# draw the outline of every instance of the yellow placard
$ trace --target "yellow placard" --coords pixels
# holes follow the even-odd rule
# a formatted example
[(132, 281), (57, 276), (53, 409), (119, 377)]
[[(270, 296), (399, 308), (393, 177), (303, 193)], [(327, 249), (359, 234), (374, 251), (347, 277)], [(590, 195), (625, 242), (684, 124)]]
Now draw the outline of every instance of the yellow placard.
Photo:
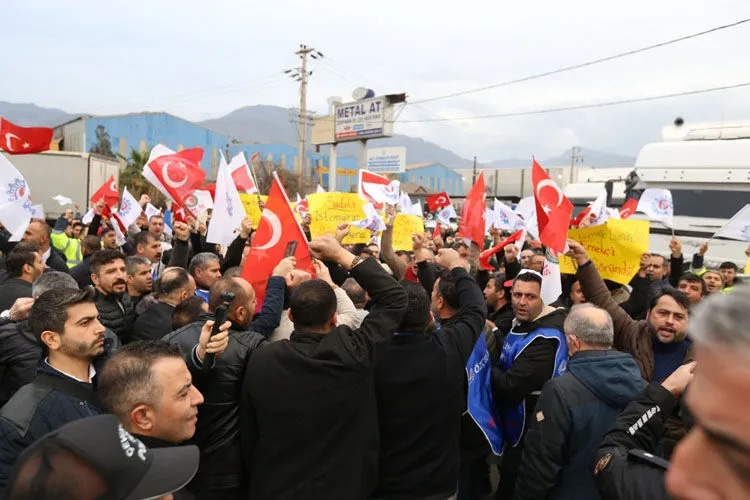
[[(252, 220), (254, 230), (257, 229), (261, 216), (262, 211), (258, 204), (258, 200), (259, 196), (256, 194), (239, 193), (246, 215)], [(268, 197), (264, 195), (260, 195), (260, 199), (265, 203)]]
[[(568, 237), (582, 244), (591, 259), (596, 265), (602, 278), (627, 285), (640, 268), (640, 259), (643, 253), (648, 252), (649, 244), (649, 221), (630, 219), (610, 219), (603, 225), (579, 229), (569, 229)], [(560, 269), (562, 273), (572, 274), (576, 272), (575, 262), (564, 254), (560, 259)]]
[(745, 269), (745, 274), (750, 274), (750, 257), (748, 257), (748, 260)]
[[(366, 202), (360, 198), (358, 194), (352, 193), (329, 192), (310, 194), (307, 197), (311, 218), (310, 231), (313, 238), (325, 234), (335, 234), (336, 228), (340, 223), (347, 223), (364, 218), (363, 206)], [(366, 243), (370, 241), (370, 231), (352, 227), (349, 234), (342, 242), (346, 244), (361, 243)]]
[(413, 247), (412, 240), (412, 235), (415, 233), (423, 234), (424, 230), (424, 222), (422, 218), (418, 216), (399, 213), (396, 217), (394, 222), (393, 237), (393, 250), (404, 250), (411, 251)]

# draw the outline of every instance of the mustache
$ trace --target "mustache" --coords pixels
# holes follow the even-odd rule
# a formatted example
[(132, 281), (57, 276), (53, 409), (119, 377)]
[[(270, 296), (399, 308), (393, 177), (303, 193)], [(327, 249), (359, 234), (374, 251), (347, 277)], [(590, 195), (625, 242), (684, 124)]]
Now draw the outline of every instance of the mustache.
[(118, 285), (127, 285), (127, 283), (125, 279), (116, 279), (112, 284), (113, 286)]

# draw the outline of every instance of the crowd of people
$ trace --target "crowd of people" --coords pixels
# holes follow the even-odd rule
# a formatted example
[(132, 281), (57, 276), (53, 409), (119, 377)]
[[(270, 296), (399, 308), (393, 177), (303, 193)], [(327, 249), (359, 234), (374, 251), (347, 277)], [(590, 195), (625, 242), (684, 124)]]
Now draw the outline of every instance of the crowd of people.
[[(563, 294), (548, 305), (541, 299), (545, 252), (533, 238), (508, 246), (489, 261), (493, 271), (478, 265), (479, 248), (449, 228), (412, 235), (412, 250), (393, 250), (394, 208), (388, 210), (385, 231), (370, 244), (342, 245), (350, 227), (343, 223), (334, 234), (309, 238), (310, 213), (301, 221), (314, 260), (315, 274), (297, 269), (294, 256), (280, 259), (269, 278), (262, 305), (241, 271), (253, 237), (252, 221), (244, 219), (233, 242), (224, 249), (206, 242), (206, 223), (170, 221), (169, 213), (140, 217), (122, 240), (99, 204), (88, 225), (71, 209), (52, 226), (34, 218), (19, 243), (0, 233), (0, 497), (12, 499), (177, 498), (265, 499), (420, 500), (659, 498), (750, 498), (750, 404), (742, 397), (750, 388), (750, 288), (742, 284), (732, 261), (712, 270), (705, 267), (706, 244), (686, 264), (678, 238), (672, 239), (669, 255), (644, 254), (628, 286), (603, 280), (582, 244), (568, 240), (569, 256), (576, 262), (576, 274), (563, 276)], [(502, 454), (493, 453), (485, 433), (467, 410), (467, 363), (480, 338), (488, 345), (495, 424), (505, 433)], [(488, 247), (507, 236), (493, 228), (488, 235)]]

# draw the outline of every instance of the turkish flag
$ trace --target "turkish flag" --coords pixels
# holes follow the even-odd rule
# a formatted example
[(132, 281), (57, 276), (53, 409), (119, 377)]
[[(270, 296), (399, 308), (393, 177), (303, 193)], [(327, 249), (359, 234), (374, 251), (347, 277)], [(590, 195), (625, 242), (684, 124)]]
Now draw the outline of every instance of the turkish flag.
[(494, 268), (489, 264), (489, 260), (492, 255), (494, 255), (505, 248), (508, 244), (514, 243), (521, 240), (523, 236), (524, 230), (522, 229), (517, 231), (507, 238), (493, 247), (480, 253), (479, 258), (479, 262), (482, 269), (490, 271), (494, 271)]
[(172, 215), (173, 223), (178, 222), (187, 223), (187, 218), (190, 214), (189, 210), (179, 203), (175, 202), (172, 207)]
[(241, 276), (253, 286), (259, 307), (264, 300), (267, 282), (275, 266), (284, 258), (287, 244), (292, 241), (296, 241), (297, 245), (294, 255), (296, 259), (296, 268), (308, 271), (315, 277), (314, 267), (307, 240), (297, 221), (286, 193), (276, 172), (262, 213), (262, 217), (257, 229), (253, 235), (251, 247), (245, 261)]
[(628, 218), (636, 211), (638, 204), (638, 200), (631, 197), (626, 200), (624, 204), (620, 207), (619, 211), (620, 215), (620, 218), (624, 219)]
[(568, 230), (573, 209), (573, 205), (563, 194), (559, 187), (552, 181), (544, 170), (537, 162), (533, 159), (532, 176), (540, 241), (558, 253), (563, 253), (565, 249)]
[(591, 212), (591, 205), (590, 205), (586, 207), (585, 207), (578, 216), (570, 221), (570, 225), (574, 227), (578, 227)]
[(436, 212), (440, 208), (445, 207), (451, 205), (451, 201), (449, 197), (446, 192), (442, 192), (426, 197), (425, 200), (431, 212)]
[(10, 154), (25, 154), (36, 153), (49, 150), (51, 141), (53, 136), (53, 129), (45, 127), (22, 127), (15, 125), (4, 118), (0, 118), (0, 144), (5, 151)]
[(435, 228), (434, 228), (432, 236), (433, 238), (434, 239), (440, 236), (441, 236), (440, 227), (440, 223), (438, 222), (436, 222)]
[(384, 203), (394, 205), (398, 204), (400, 196), (400, 184), (398, 180), (391, 181), (388, 178), (366, 170), (359, 170), (358, 187), (358, 193), (361, 198), (372, 203), (377, 208), (381, 208)]
[(206, 173), (200, 166), (200, 162), (203, 156), (203, 150), (198, 147), (176, 152), (158, 143), (152, 150), (148, 161), (143, 169), (143, 176), (161, 192), (173, 201), (182, 204), (184, 199), (205, 182)]
[(111, 207), (119, 203), (119, 194), (117, 184), (113, 174), (92, 196), (90, 200), (92, 204), (96, 205), (99, 201), (104, 200), (106, 207)]
[(253, 194), (258, 192), (256, 183), (255, 182), (249, 165), (245, 158), (244, 154), (241, 152), (234, 156), (228, 166), (233, 181), (238, 191), (243, 191), (248, 194)]
[(479, 246), (480, 250), (484, 249), (485, 223), (484, 215), (486, 206), (486, 190), (484, 177), (482, 172), (477, 179), (476, 183), (472, 187), (464, 202), (461, 212), (461, 217), (459, 231), (464, 237), (474, 242)]

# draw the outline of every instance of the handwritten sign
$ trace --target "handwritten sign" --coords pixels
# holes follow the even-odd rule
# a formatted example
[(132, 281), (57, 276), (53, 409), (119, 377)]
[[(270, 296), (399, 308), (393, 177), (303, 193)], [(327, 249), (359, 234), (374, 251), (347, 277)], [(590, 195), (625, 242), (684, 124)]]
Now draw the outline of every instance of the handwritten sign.
[[(262, 210), (260, 208), (258, 202), (258, 195), (254, 194), (240, 193), (239, 195), (243, 205), (246, 214), (252, 221), (254, 230), (255, 228), (256, 230), (261, 219)], [(261, 202), (265, 202), (268, 197), (264, 195), (260, 195)]]
[[(313, 238), (325, 234), (335, 234), (336, 228), (340, 223), (347, 223), (357, 220), (362, 219), (364, 215), (363, 206), (366, 202), (360, 198), (358, 194), (352, 193), (329, 192), (325, 193), (308, 194), (307, 198), (311, 217), (310, 231)], [(370, 241), (370, 231), (351, 227), (349, 235), (344, 239), (343, 244), (366, 243)]]
[(411, 251), (413, 247), (412, 240), (413, 233), (423, 234), (424, 230), (424, 226), (423, 219), (419, 216), (397, 213), (394, 223), (393, 236), (393, 246), (394, 250), (406, 250)]
[[(579, 229), (569, 229), (568, 237), (582, 244), (604, 279), (608, 279), (618, 283), (625, 284), (629, 283), (640, 267), (640, 258), (642, 254), (648, 252), (649, 242), (649, 222), (635, 219), (610, 219), (603, 225)], [(575, 263), (568, 256), (560, 255), (560, 269), (562, 273), (572, 274), (576, 272)]]
[[(254, 229), (257, 229), (262, 213), (258, 203), (258, 195), (256, 194), (239, 193), (246, 215), (252, 220)], [(298, 213), (294, 210), (296, 206), (296, 202), (289, 202), (292, 208), (298, 221), (301, 222), (301, 218)], [(268, 197), (267, 195), (260, 195), (260, 199), (264, 204)]]

